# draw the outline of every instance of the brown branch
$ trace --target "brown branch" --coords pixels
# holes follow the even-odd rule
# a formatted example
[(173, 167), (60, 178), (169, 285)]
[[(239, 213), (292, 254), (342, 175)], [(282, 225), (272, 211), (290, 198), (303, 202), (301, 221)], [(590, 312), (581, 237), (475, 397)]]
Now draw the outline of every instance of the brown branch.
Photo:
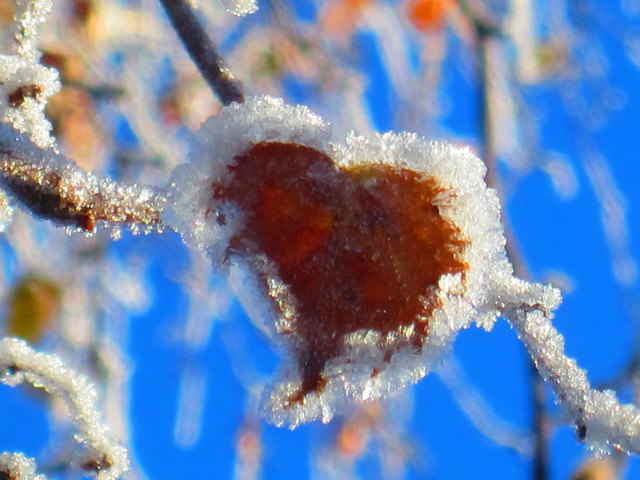
[(146, 231), (161, 230), (163, 226), (161, 214), (166, 201), (160, 190), (145, 186), (121, 184), (110, 179), (100, 179), (96, 176), (79, 168), (74, 162), (50, 150), (40, 148), (31, 142), (27, 136), (16, 131), (9, 124), (0, 124), (0, 185), (22, 205), (36, 215), (61, 225), (74, 227), (87, 232), (94, 232), (99, 222), (112, 226), (127, 226), (136, 232), (141, 228)]
[(220, 99), (225, 106), (233, 102), (244, 103), (244, 96), (242, 84), (235, 78), (228, 68), (219, 52), (198, 21), (194, 11), (188, 0), (160, 0), (178, 36), (203, 77), (213, 91)]

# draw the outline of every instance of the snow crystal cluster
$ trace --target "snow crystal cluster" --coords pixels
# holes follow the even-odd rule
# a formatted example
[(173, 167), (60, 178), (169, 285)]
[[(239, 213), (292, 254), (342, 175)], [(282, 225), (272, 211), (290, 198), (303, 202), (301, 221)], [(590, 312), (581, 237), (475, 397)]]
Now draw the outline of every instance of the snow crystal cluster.
[(51, 135), (51, 125), (45, 117), (44, 110), (48, 98), (59, 90), (60, 86), (56, 70), (28, 60), (24, 57), (19, 55), (0, 55), (0, 121), (11, 124), (20, 131), (28, 134), (36, 144), (42, 147), (49, 147), (54, 145), (55, 141)]
[(244, 16), (258, 11), (257, 0), (218, 0), (218, 3), (228, 12), (235, 15), (240, 16)]
[(550, 384), (570, 420), (575, 426), (578, 438), (597, 454), (602, 455), (621, 450), (633, 453), (640, 454), (640, 412), (635, 405), (621, 405), (613, 391), (599, 391), (592, 389), (585, 371), (578, 366), (575, 360), (567, 357), (564, 352), (564, 338), (552, 325), (550, 315), (542, 309), (533, 309), (520, 307), (504, 313), (511, 321), (534, 361), (543, 378)]
[[(327, 422), (348, 402), (368, 401), (394, 393), (422, 378), (450, 347), (457, 331), (475, 322), (488, 329), (503, 309), (516, 281), (504, 250), (505, 242), (499, 217), (499, 203), (495, 192), (487, 188), (483, 178), (486, 167), (469, 149), (436, 142), (428, 142), (414, 135), (389, 133), (368, 138), (350, 135), (343, 146), (330, 143), (331, 127), (303, 106), (290, 106), (272, 97), (255, 97), (242, 104), (233, 104), (205, 123), (200, 132), (200, 142), (190, 163), (177, 168), (171, 179), (168, 207), (164, 217), (166, 224), (182, 234), (187, 243), (208, 253), (216, 267), (230, 270), (241, 299), (248, 299), (247, 311), (269, 325), (279, 343), (290, 353), (301, 347), (287, 332), (296, 328), (296, 301), (287, 284), (271, 272), (265, 287), (264, 274), (271, 268), (268, 257), (256, 256), (245, 260), (234, 257), (230, 242), (238, 231), (246, 227), (244, 213), (231, 202), (217, 202), (212, 195), (212, 184), (226, 184), (234, 174), (237, 157), (255, 145), (274, 142), (310, 147), (332, 158), (337, 168), (357, 170), (359, 166), (386, 165), (402, 171), (412, 171), (436, 181), (440, 191), (436, 203), (439, 214), (459, 229), (466, 245), (458, 260), (466, 266), (465, 272), (440, 276), (435, 294), (437, 306), (430, 314), (428, 333), (420, 351), (400, 343), (392, 354), (379, 349), (380, 333), (371, 329), (360, 329), (341, 341), (346, 345), (345, 350), (323, 366), (322, 377), (326, 380), (321, 389), (307, 394), (301, 402), (293, 401), (303, 382), (299, 369), (290, 365), (282, 369), (263, 397), (263, 410), (272, 423), (293, 425), (317, 419)], [(536, 285), (529, 293), (539, 303), (556, 290)]]
[[(109, 430), (104, 424), (96, 408), (97, 396), (95, 389), (86, 378), (76, 373), (61, 361), (59, 356), (37, 352), (30, 347), (22, 340), (11, 338), (0, 339), (0, 381), (7, 385), (14, 386), (26, 382), (37, 388), (42, 388), (51, 394), (58, 396), (64, 400), (73, 416), (78, 433), (75, 437), (78, 442), (84, 446), (83, 451), (74, 461), (83, 470), (90, 470), (97, 474), (97, 480), (114, 480), (120, 477), (128, 468), (129, 463), (127, 450), (120, 445), (113, 439)], [(10, 467), (19, 468), (26, 472), (34, 472), (31, 462), (19, 456), (5, 454), (0, 459)], [(28, 476), (24, 478), (40, 478)]]
[[(36, 474), (36, 468), (34, 460), (18, 453), (4, 452), (6, 453), (0, 453), (0, 477), (5, 478), (19, 480), (45, 480), (45, 476)], [(4, 473), (5, 477), (1, 477)]]

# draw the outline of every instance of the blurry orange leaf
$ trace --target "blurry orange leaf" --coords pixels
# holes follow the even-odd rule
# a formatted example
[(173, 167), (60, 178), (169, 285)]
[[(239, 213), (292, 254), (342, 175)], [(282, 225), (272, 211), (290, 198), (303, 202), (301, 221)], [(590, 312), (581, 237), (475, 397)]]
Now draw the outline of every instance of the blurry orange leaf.
[(15, 285), (8, 298), (7, 315), (5, 330), (7, 335), (20, 337), (32, 343), (37, 343), (50, 326), (60, 309), (61, 295), (60, 288), (52, 281), (44, 277), (31, 275), (23, 278)]
[(9, 26), (13, 22), (15, 6), (15, 2), (7, 1), (0, 1), (0, 25), (5, 28)]
[(355, 459), (363, 455), (368, 446), (372, 430), (379, 426), (380, 418), (382, 411), (379, 403), (376, 402), (366, 405), (355, 415), (346, 419), (338, 432), (336, 439), (336, 446), (338, 451), (343, 457)]
[(90, 93), (86, 89), (65, 86), (47, 105), (47, 115), (53, 124), (55, 131), (67, 154), (76, 161), (82, 168), (94, 170), (98, 169), (96, 162), (101, 158), (99, 152), (102, 146), (102, 141), (97, 121), (98, 117), (95, 111), (95, 103)]
[(65, 83), (66, 82), (80, 82), (85, 78), (86, 70), (84, 61), (79, 55), (72, 53), (64, 52), (61, 50), (44, 50), (41, 60), (44, 65), (50, 66), (56, 68), (60, 73)]
[(365, 423), (352, 421), (345, 424), (338, 434), (337, 441), (337, 446), (338, 450), (344, 457), (355, 458), (359, 457), (365, 450), (367, 446), (369, 434), (368, 427)]
[(449, 9), (454, 5), (450, 0), (411, 0), (408, 5), (408, 15), (411, 22), (415, 28), (423, 32), (429, 32), (439, 30), (442, 26), (444, 18)]
[(327, 30), (334, 33), (349, 33), (357, 25), (361, 18), (363, 11), (371, 2), (371, 0), (335, 0), (327, 3), (322, 16), (322, 22)]
[(583, 462), (577, 471), (572, 477), (572, 480), (614, 480), (620, 477), (619, 476), (615, 464), (615, 461), (610, 457), (600, 459), (594, 458), (590, 458)]

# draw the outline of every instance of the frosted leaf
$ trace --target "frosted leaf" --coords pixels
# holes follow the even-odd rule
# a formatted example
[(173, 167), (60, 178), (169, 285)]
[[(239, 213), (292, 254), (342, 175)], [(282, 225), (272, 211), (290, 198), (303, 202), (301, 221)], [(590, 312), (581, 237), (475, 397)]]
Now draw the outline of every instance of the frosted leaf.
[(109, 429), (103, 422), (96, 405), (97, 395), (93, 386), (85, 377), (78, 374), (71, 369), (56, 355), (37, 352), (27, 345), (23, 340), (12, 338), (0, 339), (0, 382), (13, 386), (26, 381), (37, 388), (42, 388), (51, 394), (58, 396), (65, 401), (73, 417), (78, 433), (75, 438), (84, 448), (78, 453), (75, 463), (84, 470), (95, 473), (98, 480), (116, 480), (128, 469), (129, 463), (127, 450), (116, 442), (112, 437)]
[(220, 5), (228, 12), (234, 15), (240, 16), (244, 16), (258, 11), (257, 0), (217, 0)]
[(45, 476), (36, 474), (36, 469), (34, 460), (18, 453), (3, 452), (5, 453), (0, 453), (0, 478), (5, 478), (19, 480), (46, 480)]
[(258, 97), (228, 107), (203, 125), (191, 163), (177, 168), (172, 176), (165, 222), (183, 235), (186, 242), (208, 253), (216, 267), (231, 270), (233, 282), (248, 312), (266, 323), (291, 359), (263, 395), (263, 411), (272, 423), (293, 425), (317, 419), (326, 422), (348, 402), (369, 401), (392, 394), (421, 379), (449, 348), (457, 331), (476, 321), (484, 328), (490, 328), (499, 312), (513, 301), (554, 305), (556, 290), (516, 280), (506, 256), (497, 195), (484, 183), (485, 165), (468, 149), (422, 139), (414, 135), (390, 133), (368, 137), (350, 135), (343, 146), (330, 143), (330, 126), (303, 106), (290, 106), (272, 97)]

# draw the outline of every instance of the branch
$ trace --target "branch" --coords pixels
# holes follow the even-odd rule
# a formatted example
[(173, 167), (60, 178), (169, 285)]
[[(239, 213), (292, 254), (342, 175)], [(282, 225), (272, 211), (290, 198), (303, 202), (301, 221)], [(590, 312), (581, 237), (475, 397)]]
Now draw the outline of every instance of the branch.
[(632, 405), (622, 405), (611, 390), (602, 392), (592, 388), (583, 369), (579, 368), (575, 360), (567, 357), (564, 351), (564, 341), (551, 322), (552, 314), (540, 305), (521, 305), (509, 308), (503, 313), (511, 322), (528, 351), (542, 376), (549, 383), (574, 423), (578, 438), (590, 448), (601, 454), (620, 450), (636, 454), (640, 454), (640, 410)]
[[(74, 419), (75, 425), (79, 432), (75, 439), (88, 450), (76, 460), (83, 470), (95, 472), (98, 480), (115, 480), (128, 470), (129, 462), (127, 450), (113, 439), (109, 430), (103, 423), (96, 407), (96, 390), (88, 380), (71, 369), (56, 355), (40, 353), (29, 347), (24, 341), (13, 338), (0, 339), (0, 382), (13, 386), (26, 382), (37, 388), (42, 388), (49, 393), (60, 397), (66, 404)], [(20, 460), (10, 455), (2, 461)]]
[(240, 103), (244, 102), (244, 96), (242, 84), (231, 73), (217, 49), (200, 24), (188, 0), (160, 0), (174, 28), (185, 48), (214, 93), (218, 96), (224, 105), (236, 102)]
[(81, 169), (71, 160), (50, 150), (38, 147), (26, 135), (19, 132), (8, 124), (0, 124), (0, 185), (26, 208), (36, 215), (59, 224), (92, 233), (99, 222), (115, 227), (128, 225), (135, 234), (141, 230), (146, 233), (163, 228), (161, 215), (166, 199), (160, 190), (146, 186), (121, 184), (110, 179), (100, 179), (95, 175)]

